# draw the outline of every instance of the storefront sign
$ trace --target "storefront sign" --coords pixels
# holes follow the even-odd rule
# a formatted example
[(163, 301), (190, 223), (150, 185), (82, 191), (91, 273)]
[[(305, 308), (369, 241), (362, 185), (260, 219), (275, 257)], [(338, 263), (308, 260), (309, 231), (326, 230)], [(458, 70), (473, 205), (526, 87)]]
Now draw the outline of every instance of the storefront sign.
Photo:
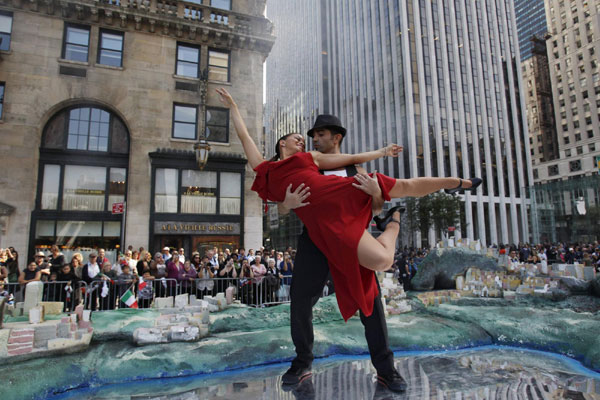
[(154, 234), (172, 234), (176, 235), (187, 234), (194, 234), (198, 235), (202, 234), (209, 235), (240, 235), (240, 223), (198, 222), (161, 221), (155, 221), (154, 226)]

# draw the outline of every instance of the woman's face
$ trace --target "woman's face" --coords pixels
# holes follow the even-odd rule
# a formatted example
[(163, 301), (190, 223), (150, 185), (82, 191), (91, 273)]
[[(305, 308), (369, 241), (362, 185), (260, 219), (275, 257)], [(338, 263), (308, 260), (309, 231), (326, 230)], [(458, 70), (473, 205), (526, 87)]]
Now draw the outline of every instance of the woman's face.
[(296, 153), (305, 151), (305, 144), (303, 136), (299, 134), (292, 134), (285, 139), (279, 142), (282, 148), (281, 154), (283, 154), (283, 151), (285, 148), (288, 155), (292, 155)]
[(34, 271), (37, 267), (36, 263), (35, 262), (31, 262), (33, 263), (28, 264), (28, 268), (30, 271)]

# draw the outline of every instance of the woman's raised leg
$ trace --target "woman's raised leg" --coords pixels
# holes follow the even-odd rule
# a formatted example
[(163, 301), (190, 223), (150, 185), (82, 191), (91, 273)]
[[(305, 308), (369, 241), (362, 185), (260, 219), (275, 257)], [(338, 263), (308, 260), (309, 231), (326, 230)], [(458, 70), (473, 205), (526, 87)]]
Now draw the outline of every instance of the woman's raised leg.
[[(357, 253), (360, 265), (366, 268), (376, 271), (384, 271), (390, 268), (393, 264), (396, 245), (396, 241), (399, 231), (399, 223), (392, 222), (387, 225), (384, 232), (375, 239), (370, 233), (365, 230), (358, 244)], [(400, 213), (396, 211), (393, 215), (394, 220), (399, 221), (400, 217)]]
[(419, 177), (421, 178), (401, 179), (396, 179), (396, 183), (389, 192), (390, 198), (413, 197), (421, 197), (438, 191), (444, 189), (454, 189), (462, 183), (462, 187), (467, 188), (471, 187), (471, 181), (466, 179), (452, 178), (445, 178)]

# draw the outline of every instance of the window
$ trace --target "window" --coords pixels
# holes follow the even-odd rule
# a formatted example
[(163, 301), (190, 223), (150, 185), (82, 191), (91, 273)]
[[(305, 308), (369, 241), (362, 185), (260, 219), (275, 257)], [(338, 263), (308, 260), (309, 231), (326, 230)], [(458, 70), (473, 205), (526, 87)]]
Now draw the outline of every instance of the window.
[(595, 143), (590, 143), (588, 146), (590, 152), (594, 152), (596, 150), (596, 146)]
[(64, 171), (62, 209), (65, 210), (90, 211), (104, 211), (105, 207), (106, 171), (106, 167), (100, 167), (77, 165), (66, 165)]
[(118, 67), (122, 67), (122, 59), (123, 47), (124, 33), (115, 31), (101, 30), (100, 33), (98, 55), (98, 63), (100, 64)]
[(551, 176), (555, 176), (559, 174), (559, 170), (558, 165), (551, 165), (553, 166), (548, 166), (548, 175)]
[(56, 210), (58, 205), (60, 173), (60, 165), (45, 164), (44, 170), (42, 190), (41, 209), (46, 210)]
[(581, 141), (581, 135), (580, 133), (576, 133), (575, 136), (575, 141)]
[(229, 110), (223, 108), (207, 107), (205, 119), (206, 121), (206, 130), (205, 135), (209, 141), (220, 142), (228, 142), (229, 124)]
[(581, 160), (573, 160), (575, 161), (570, 161), (569, 164), (570, 172), (576, 172), (581, 170)]
[(199, 70), (200, 48), (188, 45), (177, 43), (177, 50), (176, 75), (194, 78), (199, 78)]
[(88, 56), (90, 32), (90, 28), (87, 26), (69, 24), (65, 26), (65, 30), (62, 57), (68, 60), (84, 62), (88, 62)]
[(579, 155), (583, 154), (583, 148), (582, 146), (578, 146), (576, 149), (577, 154)]
[(174, 169), (164, 169), (160, 168), (156, 169), (155, 182), (155, 212), (160, 213), (177, 213), (177, 201), (178, 195), (177, 191), (178, 187), (178, 170)]
[(241, 198), (241, 173), (221, 172), (220, 177), (220, 207), (219, 214), (229, 214), (238, 215), (240, 214)]
[(155, 172), (155, 204), (154, 208), (156, 213), (206, 214), (241, 215), (241, 204), (242, 184), (241, 173), (233, 172), (204, 171), (185, 169), (157, 168)]
[(0, 50), (9, 51), (10, 47), (12, 27), (13, 17), (12, 13), (0, 11), (0, 37), (1, 41), (0, 44)]
[(102, 109), (89, 107), (71, 109), (69, 114), (68, 127), (67, 149), (97, 151), (108, 152), (108, 147), (110, 124), (110, 114)]
[(593, 138), (594, 136), (593, 130), (589, 130), (587, 131), (588, 137), (589, 138)]
[(209, 50), (208, 67), (208, 79), (214, 81), (229, 82), (229, 65), (230, 53), (216, 50)]
[(213, 172), (192, 170), (182, 170), (181, 205), (181, 213), (192, 214), (216, 214), (217, 198), (217, 172)]
[(3, 113), (4, 99), (5, 88), (5, 84), (4, 82), (0, 82), (0, 121), (3, 117)]
[(534, 179), (539, 179), (539, 176), (538, 169), (533, 169), (533, 175)]
[(231, 10), (231, 0), (211, 0), (210, 3), (211, 7), (213, 7), (222, 9), (227, 10)]
[(173, 129), (172, 136), (173, 138), (190, 139), (196, 139), (197, 123), (197, 106), (179, 105), (175, 103), (173, 114)]

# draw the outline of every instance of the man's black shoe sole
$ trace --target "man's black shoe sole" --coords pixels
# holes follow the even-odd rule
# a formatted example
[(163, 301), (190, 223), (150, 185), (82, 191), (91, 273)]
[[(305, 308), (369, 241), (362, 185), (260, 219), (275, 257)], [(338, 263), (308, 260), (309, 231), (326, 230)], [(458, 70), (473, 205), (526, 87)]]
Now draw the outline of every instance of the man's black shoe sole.
[(405, 392), (407, 388), (407, 385), (402, 385), (401, 387), (397, 388), (391, 387), (387, 381), (383, 378), (379, 376), (377, 376), (377, 382), (389, 390), (396, 393)]
[(299, 384), (308, 378), (312, 376), (312, 372), (308, 372), (304, 374), (297, 378), (294, 376), (290, 379), (286, 379), (286, 378), (285, 374), (282, 378), (282, 384), (292, 386), (290, 385), (295, 385)]

